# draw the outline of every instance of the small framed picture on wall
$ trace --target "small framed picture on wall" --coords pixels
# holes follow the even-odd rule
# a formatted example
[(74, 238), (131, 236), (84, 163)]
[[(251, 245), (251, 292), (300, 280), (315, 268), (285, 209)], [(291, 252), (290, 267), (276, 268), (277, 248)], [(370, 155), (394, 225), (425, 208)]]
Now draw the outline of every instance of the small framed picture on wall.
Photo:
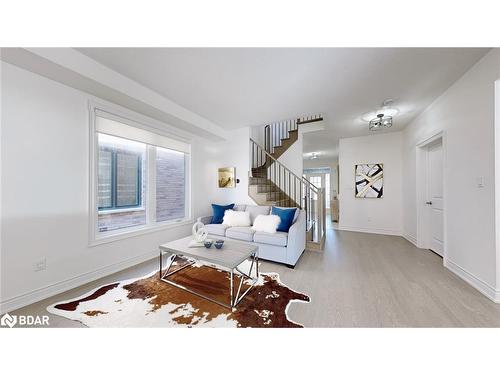
[(235, 188), (236, 184), (235, 167), (226, 167), (222, 168), (218, 168), (218, 187), (221, 188)]

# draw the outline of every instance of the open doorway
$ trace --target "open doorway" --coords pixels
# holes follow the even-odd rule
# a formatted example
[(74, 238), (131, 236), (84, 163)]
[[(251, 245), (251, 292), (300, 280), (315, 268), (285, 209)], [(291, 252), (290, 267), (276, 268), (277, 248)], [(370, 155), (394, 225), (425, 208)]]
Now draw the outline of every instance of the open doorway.
[(312, 167), (310, 168), (304, 168), (303, 176), (316, 187), (325, 189), (325, 207), (327, 215), (327, 221), (336, 224), (338, 221), (338, 202), (337, 195), (338, 185), (337, 168), (325, 167)]
[(440, 133), (417, 145), (417, 237), (417, 247), (429, 249), (444, 258), (446, 258), (445, 249), (445, 197), (444, 150), (443, 134)]

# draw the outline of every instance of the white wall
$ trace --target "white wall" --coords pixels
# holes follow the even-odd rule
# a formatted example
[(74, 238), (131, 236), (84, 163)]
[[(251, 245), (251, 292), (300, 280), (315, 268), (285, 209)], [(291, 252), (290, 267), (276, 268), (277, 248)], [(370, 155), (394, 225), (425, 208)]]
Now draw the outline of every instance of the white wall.
[[(393, 133), (377, 134), (361, 137), (339, 139), (339, 166), (340, 184), (339, 207), (340, 216), (339, 229), (396, 235), (400, 235), (402, 231), (402, 164), (401, 160), (402, 150), (402, 132), (394, 132)], [(355, 198), (355, 164), (380, 163), (384, 164), (384, 191), (383, 198)]]
[(299, 130), (297, 139), (277, 160), (299, 177), (301, 177), (303, 172), (303, 135)]
[(265, 147), (265, 133), (264, 135), (265, 129), (265, 125), (261, 126), (256, 126), (250, 127), (250, 136), (255, 142), (263, 147)]
[[(1, 293), (2, 311), (30, 303), (155, 256), (159, 244), (189, 234), (192, 224), (184, 225), (93, 247), (88, 246), (89, 135), (88, 100), (94, 98), (87, 94), (43, 77), (2, 62), (2, 101), (1, 178), (2, 182), (1, 199)], [(216, 188), (217, 171), (215, 167), (231, 165), (241, 166), (248, 162), (239, 150), (241, 140), (220, 144), (193, 136), (192, 141), (192, 205), (193, 217), (208, 213), (211, 199), (224, 200), (226, 196)], [(47, 270), (35, 272), (33, 264), (46, 257)], [(240, 170), (241, 186), (246, 184), (245, 172)], [(232, 192), (243, 195), (241, 187)], [(223, 156), (222, 161), (216, 159)]]
[[(416, 194), (416, 144), (443, 130), (445, 139), (444, 151), (445, 163), (444, 177), (445, 181), (445, 197), (447, 224), (445, 229), (446, 265), (492, 298), (496, 291), (499, 299), (496, 267), (494, 185), (495, 168), (494, 129), (494, 83), (500, 76), (500, 49), (493, 49), (444, 93), (404, 130), (403, 163), (404, 195), (404, 231), (407, 236), (417, 237)], [(484, 178), (484, 187), (480, 188), (476, 185), (478, 176)]]
[[(202, 190), (201, 193), (209, 203), (224, 204), (236, 203), (245, 204), (256, 204), (248, 195), (248, 185), (250, 162), (250, 148), (249, 144), (250, 130), (248, 127), (228, 132), (230, 141), (212, 142), (198, 146), (202, 151), (204, 164), (202, 169), (203, 183), (199, 187), (194, 187)], [(218, 188), (218, 168), (223, 167), (236, 167), (236, 178), (240, 180), (235, 188)], [(212, 212), (209, 204), (204, 208), (204, 214), (208, 215)]]

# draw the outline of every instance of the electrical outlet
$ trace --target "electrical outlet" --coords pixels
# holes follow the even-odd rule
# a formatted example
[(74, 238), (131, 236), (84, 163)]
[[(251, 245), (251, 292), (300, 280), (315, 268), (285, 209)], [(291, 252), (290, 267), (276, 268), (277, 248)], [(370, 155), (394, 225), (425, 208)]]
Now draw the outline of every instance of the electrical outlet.
[(36, 262), (35, 261), (33, 268), (35, 272), (37, 272), (45, 270), (47, 265), (46, 262), (46, 258), (43, 258)]

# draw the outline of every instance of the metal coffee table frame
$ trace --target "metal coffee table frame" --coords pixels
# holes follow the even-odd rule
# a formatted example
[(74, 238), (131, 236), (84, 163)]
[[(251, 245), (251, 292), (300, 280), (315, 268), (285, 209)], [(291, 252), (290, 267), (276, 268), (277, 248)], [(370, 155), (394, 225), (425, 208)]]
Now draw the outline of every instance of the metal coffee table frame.
[[(186, 258), (190, 259), (187, 264), (173, 271), (169, 272), (172, 265), (179, 255), (163, 249), (160, 250), (159, 260), (160, 266), (160, 280), (174, 286), (198, 296), (227, 308), (232, 309), (236, 307), (248, 293), (257, 282), (259, 276), (258, 253), (258, 247), (250, 256), (252, 260), (248, 274), (242, 271), (239, 267), (243, 262), (233, 268), (230, 268), (219, 265), (212, 265), (203, 261), (203, 265), (216, 269), (226, 269), (230, 274), (229, 286), (230, 290), (230, 303), (228, 304), (214, 299), (167, 279), (170, 276), (196, 263), (196, 260), (182, 254), (182, 258)], [(240, 276), (240, 282), (235, 295), (234, 293), (234, 278), (236, 271)], [(163, 273), (163, 258), (164, 254), (170, 254), (169, 257), (170, 261), (165, 271)], [(252, 284), (240, 295), (242, 286), (245, 280), (253, 280)], [(256, 277), (251, 277), (254, 265)]]

